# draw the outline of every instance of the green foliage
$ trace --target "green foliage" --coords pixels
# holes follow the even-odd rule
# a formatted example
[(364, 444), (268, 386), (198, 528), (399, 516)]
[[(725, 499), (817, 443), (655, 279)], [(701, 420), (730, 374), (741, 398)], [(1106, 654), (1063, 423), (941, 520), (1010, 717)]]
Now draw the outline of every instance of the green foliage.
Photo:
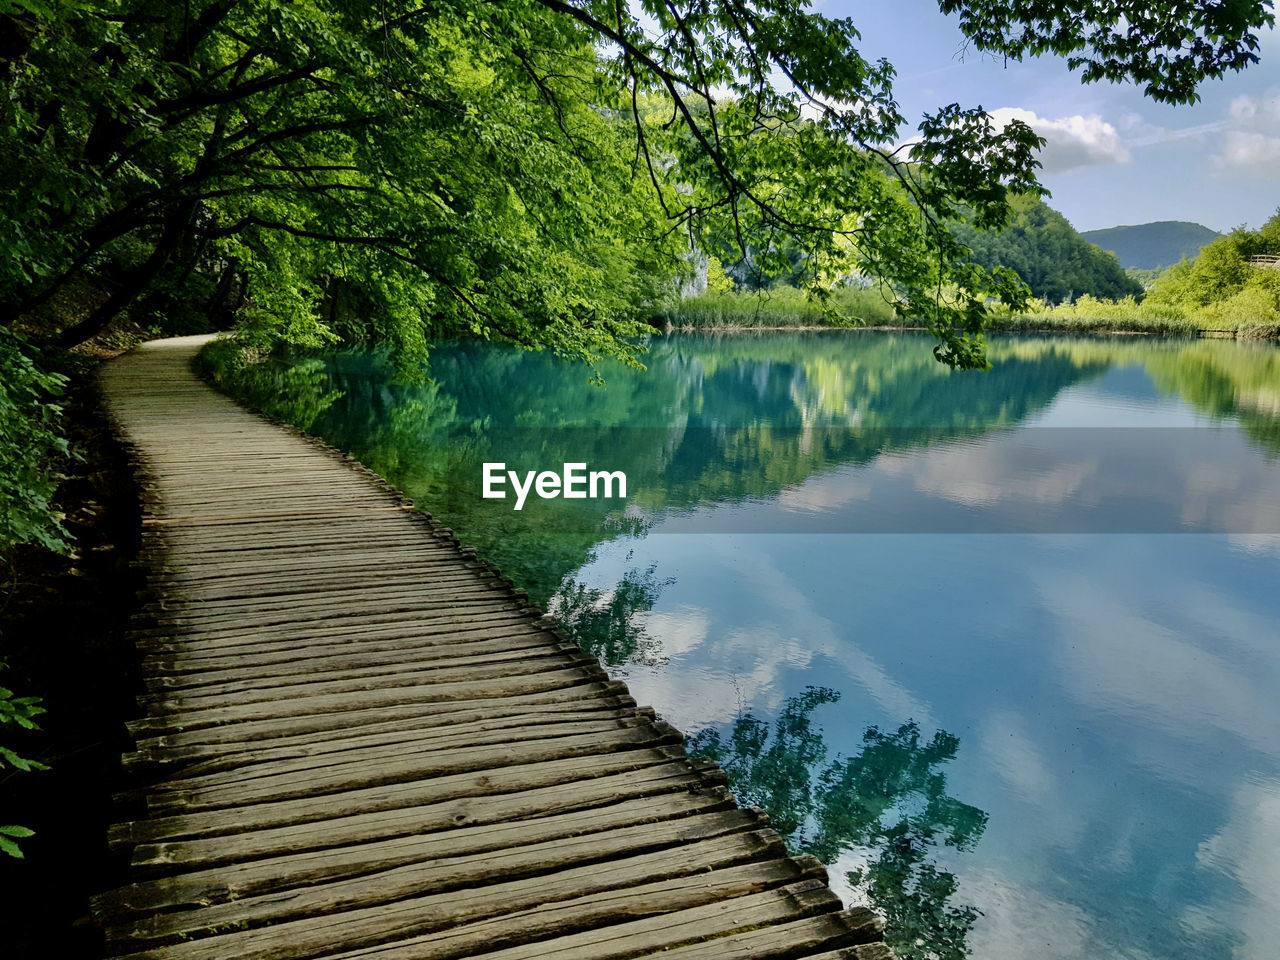
[(1133, 268), (1145, 271), (1156, 271), (1185, 259), (1195, 258), (1203, 247), (1220, 236), (1217, 232), (1197, 223), (1178, 221), (1161, 221), (1137, 225), (1129, 225), (1083, 232), (1081, 236), (1089, 242), (1114, 253), (1126, 270)]
[(1147, 269), (1129, 266), (1125, 268), (1126, 275), (1139, 284), (1145, 291), (1150, 289), (1158, 279), (1164, 275), (1169, 268), (1165, 266)]
[(57, 552), (70, 549), (60, 518), (51, 503), (59, 482), (53, 467), (59, 459), (70, 455), (67, 441), (59, 432), (62, 409), (54, 400), (61, 394), (67, 382), (64, 376), (44, 370), (37, 361), (38, 352), (20, 338), (0, 328), (0, 554), (22, 543), (35, 543)]
[[(266, 357), (232, 339), (223, 338), (210, 343), (196, 358), (197, 369), (216, 385), (226, 390), (234, 390), (242, 403), (304, 430), (310, 429), (320, 415), (342, 395), (342, 391), (324, 389), (324, 361), (319, 357), (306, 355), (296, 356), (285, 350)], [(251, 376), (245, 372), (252, 368)]]
[(80, 275), (114, 285), (117, 295), (64, 337), (68, 343), (94, 332), (107, 312), (174, 300), (173, 291), (202, 291), (223, 307), (234, 303), (246, 343), (320, 345), (339, 332), (373, 335), (414, 353), (428, 334), (462, 331), (591, 358), (599, 352), (629, 354), (638, 310), (683, 263), (676, 238), (661, 239), (657, 199), (646, 182), (633, 176), (626, 118), (599, 106), (618, 101), (594, 52), (592, 31), (538, 4), (311, 2), (283, 5), (267, 0), (215, 0), (197, 8), (171, 0), (133, 11), (109, 1), (69, 5), (27, 24), (28, 52), (7, 75), (5, 170), (17, 179), (0, 212), (20, 233), (0, 259), (0, 292), (20, 309), (29, 309)]
[(1018, 196), (1011, 199), (1012, 222), (1001, 231), (980, 230), (967, 223), (955, 225), (953, 232), (959, 241), (972, 250), (971, 259), (989, 269), (1004, 267), (1014, 270), (1039, 299), (1056, 303), (1084, 296), (1113, 299), (1142, 295), (1142, 288), (1124, 273), (1115, 256), (1084, 240), (1064, 217), (1034, 196)]
[[(892, 91), (893, 67), (861, 56), (855, 23), (811, 12), (803, 1), (538, 0), (478, 4), (464, 0), (202, 0), (88, 0), (65, 4), (20, 0), (1, 12), (14, 43), (0, 76), (0, 170), (8, 187), (0, 201), (0, 307), (6, 315), (30, 316), (85, 281), (104, 295), (59, 335), (66, 346), (93, 336), (124, 309), (145, 323), (189, 305), (239, 322), (246, 344), (322, 345), (337, 336), (377, 339), (419, 356), (430, 338), (463, 334), (547, 348), (592, 362), (608, 354), (635, 361), (638, 320), (661, 309), (690, 271), (690, 246), (713, 255), (732, 248), (760, 278), (776, 277), (802, 263), (805, 283), (821, 304), (838, 279), (854, 273), (883, 280), (905, 309), (939, 338), (938, 358), (957, 367), (984, 366), (982, 332), (988, 299), (1021, 302), (1016, 276), (966, 263), (946, 224), (966, 217), (982, 229), (1007, 222), (1009, 193), (1035, 194), (1038, 138), (1024, 123), (998, 128), (982, 110), (945, 105), (919, 122), (909, 161), (883, 147), (909, 136)], [(1234, 4), (1231, 24), (1196, 8), (1189, 16), (1198, 44), (1190, 54), (1136, 56), (1127, 44), (1177, 45), (1165, 31), (1151, 37), (1144, 14), (1120, 43), (1109, 32), (1119, 16), (1110, 4), (1077, 11), (1060, 25), (1036, 5), (998, 6), (947, 0), (980, 45), (1015, 55), (1044, 47), (1105, 53), (1104, 75), (1137, 77), (1157, 96), (1190, 97), (1197, 81), (1248, 62), (1264, 5)]]
[(1265, 272), (1259, 271), (1259, 276), (1225, 299), (1205, 306), (1194, 314), (1198, 323), (1206, 330), (1237, 330), (1248, 336), (1260, 337), (1280, 326), (1280, 271), (1271, 270)]
[(787, 698), (772, 726), (747, 712), (732, 723), (727, 740), (715, 729), (704, 730), (689, 740), (689, 752), (716, 760), (725, 771), (740, 802), (763, 807), (775, 827), (792, 846), (832, 863), (846, 850), (859, 849), (870, 854), (869, 865), (848, 877), (886, 917), (886, 940), (902, 960), (965, 960), (968, 934), (980, 912), (973, 907), (949, 903), (957, 888), (955, 876), (929, 861), (938, 842), (959, 850), (969, 849), (981, 838), (987, 823), (987, 813), (948, 796), (941, 766), (954, 759), (960, 740), (943, 730), (923, 741), (918, 723), (908, 720), (890, 734), (872, 726), (864, 732), (862, 749), (853, 757), (828, 760), (823, 737), (811, 719), (815, 708), (839, 700), (839, 694), (827, 688), (809, 687), (801, 694)]
[[(34, 718), (46, 712), (40, 705), (40, 697), (19, 697), (10, 689), (0, 686), (0, 730), (8, 732), (7, 728), (14, 727), (25, 730), (38, 730)], [(16, 841), (34, 836), (34, 832), (28, 828), (14, 825), (0, 825), (0, 851), (11, 857), (21, 858), (23, 853)], [(10, 768), (23, 772), (47, 770), (47, 765), (23, 757), (11, 749), (0, 744), (0, 770)], [(7, 666), (0, 661), (0, 671)]]
[(931, 838), (914, 830), (911, 822), (904, 819), (887, 830), (882, 841), (882, 851), (870, 867), (850, 872), (848, 880), (855, 885), (866, 883), (869, 898), (883, 913), (886, 925), (885, 938), (900, 960), (965, 960), (969, 957), (968, 936), (981, 912), (974, 906), (950, 902), (958, 887), (956, 876), (927, 861)]
[(714, 256), (709, 256), (707, 265), (706, 292), (712, 294), (721, 294), (726, 293), (733, 289), (734, 285), (733, 279), (727, 275), (719, 258)]
[(1080, 70), (1083, 81), (1138, 82), (1146, 95), (1160, 102), (1189, 103), (1197, 101), (1196, 86), (1203, 80), (1238, 71), (1258, 61), (1259, 33), (1276, 22), (1271, 3), (1244, 1), (1206, 4), (1197, 0), (1162, 0), (1138, 5), (1124, 0), (940, 0), (939, 7), (947, 13), (959, 12), (961, 29), (973, 40), (978, 49), (1015, 60), (1048, 52), (1065, 57), (1071, 70)]
[(1202, 329), (1267, 331), (1280, 323), (1280, 271), (1252, 265), (1250, 259), (1257, 256), (1280, 255), (1280, 214), (1279, 210), (1257, 232), (1239, 228), (1207, 245), (1194, 260), (1184, 260), (1172, 267), (1156, 281), (1147, 296), (1148, 302), (1182, 308)]
[(14, 858), (23, 858), (24, 855), (20, 847), (15, 841), (19, 839), (25, 839), (34, 836), (34, 831), (29, 828), (15, 825), (0, 825), (0, 852)]

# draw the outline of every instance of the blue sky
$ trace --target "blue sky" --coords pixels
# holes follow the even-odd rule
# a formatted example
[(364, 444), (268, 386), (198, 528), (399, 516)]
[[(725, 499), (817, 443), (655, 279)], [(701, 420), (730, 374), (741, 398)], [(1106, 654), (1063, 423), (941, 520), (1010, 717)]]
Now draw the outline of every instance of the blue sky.
[(1173, 107), (1150, 102), (1135, 85), (1082, 84), (1061, 59), (1045, 58), (1006, 65), (971, 50), (965, 52), (956, 18), (942, 16), (934, 0), (895, 0), (891, 3), (827, 0), (814, 5), (828, 16), (851, 17), (863, 35), (862, 53), (870, 59), (886, 57), (898, 70), (895, 92), (905, 115), (915, 124), (921, 113), (951, 102), (983, 107), (998, 117), (1016, 116), (1027, 121), (1049, 141), (1042, 155), (1042, 181), (1054, 195), (1047, 201), (1081, 230), (1160, 220), (1190, 220), (1223, 231), (1242, 224), (1257, 227), (1280, 207), (1280, 33), (1273, 31), (1262, 39), (1262, 62), (1241, 73), (1203, 84), (1198, 105)]

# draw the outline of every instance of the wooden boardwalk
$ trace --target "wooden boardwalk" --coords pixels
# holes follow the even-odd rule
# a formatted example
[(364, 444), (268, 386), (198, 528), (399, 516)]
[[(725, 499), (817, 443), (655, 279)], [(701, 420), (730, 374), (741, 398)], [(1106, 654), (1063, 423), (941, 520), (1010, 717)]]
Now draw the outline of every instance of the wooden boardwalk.
[(105, 368), (103, 390), (145, 484), (143, 560), (148, 564), (151, 596), (136, 630), (146, 688), (126, 765), (139, 771), (138, 818), (114, 827), (109, 841), (131, 851), (135, 883), (94, 898), (112, 955), (169, 960), (331, 958), (548, 960), (795, 958), (892, 960), (874, 917), (866, 909), (842, 910), (817, 860), (789, 857), (760, 811), (737, 808), (714, 764), (685, 757), (679, 733), (634, 702), (598, 665), (553, 630), (528, 600), (372, 475), (335, 452), (242, 410), (195, 378), (189, 366), (202, 337), (152, 342)]

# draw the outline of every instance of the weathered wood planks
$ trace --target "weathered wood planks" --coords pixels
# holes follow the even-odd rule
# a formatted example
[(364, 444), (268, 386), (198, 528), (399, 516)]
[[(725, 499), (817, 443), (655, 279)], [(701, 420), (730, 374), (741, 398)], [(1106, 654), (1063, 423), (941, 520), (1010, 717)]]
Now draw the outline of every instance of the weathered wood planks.
[(495, 960), (605, 960), (658, 955), (675, 960), (753, 958), (891, 960), (875, 917), (866, 910), (843, 911), (812, 858), (790, 858), (760, 811), (738, 809), (714, 764), (685, 757), (679, 733), (636, 703), (503, 578), (383, 482), (339, 453), (242, 410), (195, 379), (189, 364), (203, 337), (153, 342), (105, 368), (102, 388), (143, 479), (143, 552), (151, 591), (135, 625), (145, 682), (126, 766), (138, 773), (142, 815), (111, 829), (112, 846), (129, 848), (137, 882), (94, 899), (111, 953), (141, 960), (283, 960), (321, 957), (414, 960), (485, 957)]

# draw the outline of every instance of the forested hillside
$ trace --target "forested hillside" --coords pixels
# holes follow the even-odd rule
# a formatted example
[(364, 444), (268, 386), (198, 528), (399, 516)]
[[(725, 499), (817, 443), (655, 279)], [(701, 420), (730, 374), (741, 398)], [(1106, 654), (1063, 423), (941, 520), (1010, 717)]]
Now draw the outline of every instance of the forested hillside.
[(1058, 303), (1084, 295), (1110, 299), (1142, 295), (1142, 286), (1126, 275), (1117, 258), (1084, 239), (1062, 215), (1034, 196), (1022, 195), (1011, 199), (1012, 216), (1010, 225), (1002, 231), (977, 229), (968, 223), (953, 226), (953, 235), (973, 251), (971, 260), (989, 270), (1001, 267), (1011, 268), (1028, 284), (1034, 296), (1047, 302)]
[(1151, 270), (1172, 265), (1183, 259), (1194, 259), (1203, 247), (1220, 236), (1217, 232), (1196, 223), (1180, 221), (1160, 221), (1145, 224), (1120, 226), (1104, 229), (1082, 232), (1081, 237), (1105, 250), (1114, 252), (1123, 267)]

